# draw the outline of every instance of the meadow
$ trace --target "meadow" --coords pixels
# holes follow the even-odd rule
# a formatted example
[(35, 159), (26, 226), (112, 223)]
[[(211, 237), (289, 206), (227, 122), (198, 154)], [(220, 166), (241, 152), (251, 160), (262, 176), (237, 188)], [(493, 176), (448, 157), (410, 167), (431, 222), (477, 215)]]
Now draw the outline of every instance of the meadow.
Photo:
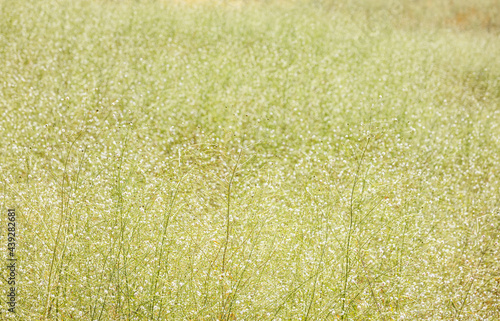
[(7, 268), (2, 268), (0, 320), (500, 320), (500, 4), (497, 0), (459, 1), (363, 0), (225, 1), (0, 0), (0, 201), (2, 205), (0, 250), (7, 259), (7, 209), (14, 208), (17, 214), (17, 312), (7, 312)]

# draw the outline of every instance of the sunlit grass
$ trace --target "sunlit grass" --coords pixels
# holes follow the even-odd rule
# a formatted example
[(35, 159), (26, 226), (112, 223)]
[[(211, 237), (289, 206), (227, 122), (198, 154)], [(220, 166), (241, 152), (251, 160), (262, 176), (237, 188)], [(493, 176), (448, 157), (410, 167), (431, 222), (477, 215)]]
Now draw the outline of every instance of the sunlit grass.
[[(18, 249), (19, 277), (17, 319), (146, 320), (317, 320), (340, 319), (398, 320), (443, 319), (495, 320), (500, 317), (499, 229), (500, 225), (500, 43), (496, 15), (483, 25), (483, 16), (458, 23), (444, 21), (467, 6), (463, 3), (425, 2), (331, 1), (261, 2), (71, 1), (25, 1), (0, 1), (0, 166), (3, 208), (16, 208), (20, 224)], [(476, 12), (492, 13), (499, 9), (492, 1), (476, 2)]]

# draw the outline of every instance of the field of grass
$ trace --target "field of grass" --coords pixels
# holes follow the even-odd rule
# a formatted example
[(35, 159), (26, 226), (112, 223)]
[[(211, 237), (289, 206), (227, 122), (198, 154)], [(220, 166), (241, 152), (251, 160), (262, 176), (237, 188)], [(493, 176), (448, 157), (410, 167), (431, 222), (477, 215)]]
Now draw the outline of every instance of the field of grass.
[(37, 320), (500, 320), (500, 5), (499, 1), (332, 1), (212, 1), (0, 0), (0, 201), (2, 205), (0, 249), (7, 265), (7, 208), (17, 209), (17, 313), (7, 313), (8, 269), (2, 268), (0, 319)]

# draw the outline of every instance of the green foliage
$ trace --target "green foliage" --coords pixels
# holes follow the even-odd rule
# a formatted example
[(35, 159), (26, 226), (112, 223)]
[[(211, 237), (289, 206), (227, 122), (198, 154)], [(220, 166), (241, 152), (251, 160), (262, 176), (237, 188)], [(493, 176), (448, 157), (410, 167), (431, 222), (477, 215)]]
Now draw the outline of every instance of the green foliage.
[[(500, 318), (499, 284), (500, 170), (500, 45), (494, 20), (486, 29), (480, 22), (456, 25), (428, 20), (403, 20), (408, 13), (420, 18), (422, 10), (432, 10), (438, 16), (453, 14), (405, 0), (392, 7), (377, 1), (336, 2), (327, 1), (194, 4), (153, 1), (1, 1), (0, 6), (0, 141), (1, 204), (17, 210), (20, 224), (18, 254), (20, 273), (17, 317), (21, 320), (184, 320), (237, 320), (360, 319), (383, 320), (458, 319), (495, 320)], [(493, 12), (495, 5), (486, 1), (475, 10)]]

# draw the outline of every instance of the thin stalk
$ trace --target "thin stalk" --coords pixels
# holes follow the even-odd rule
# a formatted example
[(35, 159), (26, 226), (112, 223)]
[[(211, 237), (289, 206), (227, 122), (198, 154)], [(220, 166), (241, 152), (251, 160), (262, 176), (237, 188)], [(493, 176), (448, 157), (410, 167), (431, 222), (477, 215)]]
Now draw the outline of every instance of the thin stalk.
[(369, 137), (363, 151), (361, 157), (359, 161), (351, 191), (350, 199), (349, 222), (348, 233), (346, 239), (346, 249), (344, 270), (344, 274), (343, 287), (341, 299), (341, 312), (342, 310), (341, 320), (344, 320), (346, 317), (346, 307), (345, 303), (347, 295), (348, 282), (350, 271), (350, 258), (351, 244), (354, 225), (354, 195), (357, 183), (359, 178), (359, 174), (361, 167), (370, 139)]
[(226, 225), (226, 232), (224, 245), (223, 249), (222, 264), (221, 272), (222, 270), (222, 315), (226, 314), (225, 313), (225, 308), (226, 304), (224, 283), (226, 263), (226, 258), (229, 241), (230, 235), (230, 216), (231, 194), (231, 189), (235, 174), (238, 167), (242, 152), (242, 150), (240, 150), (235, 166), (233, 168), (230, 179), (228, 184), (227, 199)]

